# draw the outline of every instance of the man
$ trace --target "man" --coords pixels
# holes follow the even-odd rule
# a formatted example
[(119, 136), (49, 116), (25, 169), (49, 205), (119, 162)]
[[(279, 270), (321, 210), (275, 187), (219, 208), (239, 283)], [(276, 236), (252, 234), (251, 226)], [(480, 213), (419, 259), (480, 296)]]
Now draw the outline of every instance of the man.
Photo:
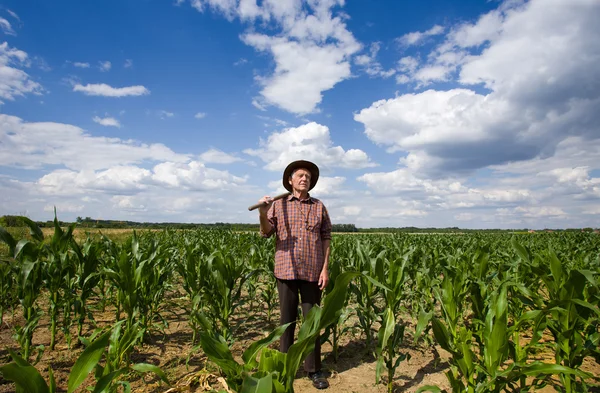
[[(290, 196), (274, 201), (268, 196), (261, 198), (259, 202), (264, 204), (259, 209), (261, 235), (266, 238), (276, 233), (275, 272), (280, 303), (281, 324), (292, 323), (280, 339), (280, 351), (286, 353), (294, 341), (295, 324), (300, 294), (303, 315), (306, 316), (312, 307), (320, 303), (322, 290), (327, 286), (329, 280), (328, 271), (331, 235), (331, 223), (327, 210), (321, 201), (309, 195), (309, 191), (316, 185), (319, 175), (319, 169), (314, 163), (300, 160), (289, 163), (283, 174), (283, 186), (290, 192)], [(321, 369), (320, 342), (317, 338), (314, 351), (306, 358), (304, 365), (305, 370), (317, 389), (325, 389), (330, 385)]]

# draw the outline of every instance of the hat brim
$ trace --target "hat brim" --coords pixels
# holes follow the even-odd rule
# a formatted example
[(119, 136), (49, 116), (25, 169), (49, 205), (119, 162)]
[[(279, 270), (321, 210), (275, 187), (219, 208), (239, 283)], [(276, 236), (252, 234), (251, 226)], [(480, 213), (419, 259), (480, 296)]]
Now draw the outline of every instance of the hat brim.
[(309, 191), (313, 189), (316, 185), (319, 177), (319, 169), (316, 164), (309, 161), (302, 160), (298, 160), (293, 162), (288, 165), (284, 171), (283, 176), (282, 183), (285, 189), (289, 191), (290, 193), (293, 192), (292, 186), (289, 183), (289, 179), (293, 172), (297, 169), (304, 169), (308, 170), (311, 174), (311, 183), (309, 189)]

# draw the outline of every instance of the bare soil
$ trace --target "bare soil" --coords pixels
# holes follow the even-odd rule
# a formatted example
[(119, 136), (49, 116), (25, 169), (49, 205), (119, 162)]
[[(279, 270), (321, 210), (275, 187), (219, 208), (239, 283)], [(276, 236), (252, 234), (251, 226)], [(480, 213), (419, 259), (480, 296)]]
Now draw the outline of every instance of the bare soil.
[[(192, 334), (186, 313), (180, 305), (188, 301), (180, 294), (172, 294), (168, 300), (169, 304), (163, 316), (169, 321), (163, 332), (153, 332), (145, 344), (136, 348), (131, 359), (135, 363), (145, 362), (160, 366), (173, 384), (169, 387), (152, 374), (141, 377), (134, 375), (128, 376), (133, 392), (161, 393), (188, 392), (203, 392), (213, 390), (225, 389), (226, 385), (215, 366), (208, 361), (201, 350), (193, 353)], [(330, 387), (327, 391), (332, 393), (353, 392), (387, 392), (385, 380), (379, 383), (375, 381), (376, 362), (371, 353), (365, 346), (365, 338), (357, 333), (341, 336), (338, 361), (334, 361), (331, 344), (327, 343), (322, 346), (323, 367), (329, 372)], [(435, 385), (443, 389), (450, 389), (444, 373), (449, 369), (449, 354), (438, 347), (415, 346), (407, 345), (400, 349), (410, 354), (410, 360), (401, 363), (394, 378), (394, 392), (415, 392), (420, 386)], [(69, 371), (84, 348), (77, 344), (75, 327), (72, 332), (73, 348), (69, 349), (61, 332), (57, 334), (57, 347), (53, 350), (49, 350), (50, 338), (48, 317), (44, 315), (34, 333), (33, 346), (44, 345), (46, 349), (36, 367), (47, 381), (49, 366), (53, 369), (59, 392), (66, 392)], [(268, 334), (276, 325), (278, 313), (273, 313), (272, 322), (266, 321), (266, 311), (255, 303), (250, 314), (248, 304), (234, 319), (233, 325), (237, 342), (233, 348), (234, 355), (239, 359), (243, 351), (254, 341)], [(14, 327), (24, 322), (19, 315), (13, 316), (5, 315), (5, 323), (0, 328), (0, 365), (10, 362), (8, 347), (17, 351), (18, 345), (12, 337)], [(95, 323), (99, 326), (112, 325), (115, 321), (114, 309), (94, 310)], [(317, 392), (301, 369), (294, 384), (296, 392)], [(582, 369), (600, 376), (600, 365), (588, 358)], [(14, 392), (14, 385), (0, 378), (0, 393)], [(83, 336), (91, 334), (95, 327), (93, 323), (86, 323)], [(84, 392), (86, 387), (94, 383), (92, 375), (78, 391)], [(552, 363), (551, 354), (542, 354), (539, 358)], [(545, 387), (544, 392), (555, 391), (550, 387)], [(412, 343), (412, 339), (407, 337), (406, 344)]]

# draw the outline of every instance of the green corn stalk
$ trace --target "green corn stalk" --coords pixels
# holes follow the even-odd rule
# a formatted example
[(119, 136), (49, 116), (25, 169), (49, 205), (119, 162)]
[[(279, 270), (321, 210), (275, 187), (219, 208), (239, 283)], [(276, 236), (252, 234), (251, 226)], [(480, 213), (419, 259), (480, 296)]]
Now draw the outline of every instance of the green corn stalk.
[(398, 247), (396, 250), (390, 250), (391, 260), (385, 259), (385, 270), (377, 270), (375, 277), (369, 278), (373, 283), (382, 289), (385, 302), (385, 310), (381, 317), (376, 353), (377, 355), (376, 382), (380, 381), (384, 365), (387, 370), (387, 385), (389, 393), (393, 392), (393, 383), (395, 372), (402, 361), (410, 359), (410, 354), (398, 351), (403, 342), (405, 329), (405, 324), (398, 317), (402, 302), (407, 300), (408, 291), (407, 287), (408, 275), (406, 274), (407, 266), (418, 264), (420, 254), (413, 248), (403, 253)]
[[(15, 353), (9, 350), (13, 362), (0, 367), (0, 374), (7, 380), (15, 382), (16, 388), (16, 393), (57, 393), (57, 387), (52, 368), (49, 366), (49, 383), (47, 383), (38, 371), (24, 359)], [(109, 330), (88, 345), (76, 361), (69, 375), (67, 393), (75, 392), (82, 384), (93, 369), (99, 367), (99, 363), (106, 351), (111, 331)], [(151, 372), (155, 373), (165, 382), (169, 384), (167, 377), (161, 369), (153, 365), (141, 363), (119, 369), (103, 376), (98, 380), (93, 388), (93, 393), (105, 393), (113, 390), (115, 380), (121, 375), (129, 371), (134, 371), (142, 373)]]
[[(530, 302), (550, 317), (545, 322), (554, 338), (555, 361), (557, 365), (561, 365), (571, 370), (578, 370), (586, 356), (599, 356), (598, 346), (600, 342), (600, 335), (595, 327), (600, 319), (599, 303), (597, 296), (588, 296), (598, 292), (598, 285), (595, 277), (598, 273), (590, 270), (578, 269), (569, 270), (560, 261), (553, 250), (548, 250), (542, 259), (547, 265), (533, 266), (533, 270), (542, 280), (545, 295), (540, 295), (536, 292), (526, 293)], [(585, 380), (588, 374), (579, 374), (565, 371), (560, 377), (564, 391), (568, 393), (586, 390), (587, 386)], [(513, 247), (524, 261), (529, 259), (527, 250), (514, 241)]]
[[(71, 257), (71, 244), (73, 240), (72, 234), (76, 224), (71, 225), (66, 232), (62, 230), (58, 222), (55, 208), (54, 227), (54, 233), (49, 242), (42, 245), (42, 257), (44, 258), (43, 271), (44, 276), (43, 280), (49, 296), (49, 308), (48, 313), (50, 317), (51, 329), (50, 327), (51, 336), (50, 349), (54, 350), (60, 308), (64, 306), (64, 310), (68, 313), (65, 317), (67, 323), (70, 323), (70, 303), (73, 298), (70, 286), (71, 279), (74, 275), (75, 266)], [(65, 326), (67, 337), (70, 326)]]
[(102, 272), (117, 290), (117, 304), (116, 316), (119, 321), (121, 309), (127, 316), (127, 323), (129, 327), (139, 320), (144, 331), (144, 336), (160, 314), (160, 308), (163, 303), (165, 293), (168, 288), (168, 281), (172, 274), (173, 264), (165, 255), (160, 246), (157, 239), (150, 239), (145, 244), (141, 244), (135, 231), (129, 243), (121, 247), (109, 244), (109, 265), (104, 268)]
[(349, 269), (364, 273), (357, 282), (351, 284), (351, 289), (356, 301), (356, 310), (361, 328), (366, 336), (366, 347), (367, 351), (371, 351), (373, 339), (372, 327), (377, 318), (383, 311), (377, 306), (376, 301), (380, 288), (367, 278), (380, 276), (384, 268), (384, 257), (387, 250), (383, 249), (374, 257), (375, 251), (369, 243), (357, 241), (355, 245), (355, 255), (351, 256), (352, 264)]
[(213, 329), (220, 329), (222, 335), (229, 341), (233, 341), (233, 333), (230, 324), (230, 317), (241, 304), (241, 295), (244, 285), (247, 280), (259, 271), (250, 271), (245, 264), (243, 259), (237, 258), (233, 255), (222, 250), (216, 250), (204, 260), (203, 283), (202, 295), (204, 298), (204, 302), (214, 324)]
[(200, 322), (199, 318), (202, 313), (202, 298), (203, 280), (202, 276), (203, 272), (202, 260), (202, 255), (209, 252), (204, 244), (196, 244), (188, 238), (184, 238), (182, 244), (174, 249), (177, 254), (175, 267), (182, 281), (182, 286), (186, 292), (191, 303), (191, 309), (187, 311), (190, 319), (190, 325), (193, 331), (192, 344), (196, 344), (196, 337), (197, 331), (200, 327)]
[(42, 313), (40, 309), (36, 305), (36, 300), (40, 293), (42, 288), (42, 264), (38, 257), (40, 253), (41, 245), (44, 239), (41, 229), (34, 222), (27, 218), (22, 219), (28, 227), (33, 241), (22, 239), (17, 243), (8, 232), (3, 231), (1, 240), (8, 245), (13, 258), (12, 269), (15, 280), (16, 297), (22, 307), (25, 325), (15, 327), (15, 336), (21, 348), (21, 353), (25, 360), (28, 360), (31, 352), (33, 333), (36, 328)]
[[(329, 341), (332, 346), (332, 354), (335, 361), (337, 364), (339, 352), (339, 341), (341, 336), (352, 328), (349, 326), (344, 326), (345, 323), (354, 309), (348, 307), (348, 297), (346, 297), (339, 319), (334, 323), (332, 325), (328, 326), (321, 338), (322, 343)], [(337, 278), (342, 274), (342, 263), (336, 260), (337, 255), (335, 251), (332, 254), (329, 270), (329, 282), (324, 291), (325, 295), (331, 293), (334, 289)]]
[[(218, 332), (212, 331), (211, 322), (204, 318), (205, 329), (200, 334), (202, 348), (209, 359), (219, 366), (225, 375), (229, 386), (235, 391), (241, 392), (254, 391), (259, 393), (284, 392), (294, 393), (293, 383), (298, 369), (302, 361), (314, 348), (315, 342), (319, 337), (321, 330), (338, 320), (344, 304), (350, 281), (360, 274), (353, 272), (346, 272), (339, 276), (335, 283), (335, 289), (323, 299), (323, 308), (317, 306), (313, 307), (305, 319), (298, 334), (298, 338), (285, 354), (278, 351), (267, 348), (268, 344), (278, 339), (289, 325), (280, 326), (265, 338), (252, 344), (243, 354), (244, 363), (240, 364), (234, 359), (227, 342)], [(260, 363), (255, 359), (260, 352)]]
[[(523, 313), (513, 326), (508, 325), (508, 289), (513, 283), (506, 281), (496, 290), (490, 291), (484, 300), (485, 310), (474, 309), (478, 314), (470, 326), (459, 326), (457, 330), (452, 330), (450, 324), (434, 317), (432, 321), (434, 335), (441, 347), (451, 353), (451, 369), (446, 374), (453, 392), (483, 392), (498, 393), (508, 391), (513, 392), (526, 391), (535, 386), (537, 381), (543, 376), (562, 373), (566, 375), (585, 376), (583, 372), (566, 366), (536, 362), (528, 362), (527, 356), (529, 349), (535, 345), (541, 336), (544, 327), (542, 311), (537, 310)], [(522, 332), (523, 328), (530, 325), (534, 326), (534, 337), (520, 356), (519, 361), (515, 361), (520, 342), (511, 342), (510, 337), (520, 337), (515, 332)], [(418, 391), (439, 391), (439, 389), (427, 385)], [(528, 375), (535, 378), (529, 386), (525, 382)]]
[(13, 273), (13, 269), (9, 260), (0, 260), (0, 329), (3, 324), (4, 313), (10, 308), (14, 309), (16, 301), (16, 298), (14, 294), (15, 278)]
[(74, 303), (74, 309), (78, 322), (78, 337), (82, 337), (82, 332), (85, 319), (88, 313), (87, 304), (88, 299), (95, 293), (94, 290), (98, 284), (101, 278), (100, 269), (100, 261), (99, 257), (101, 244), (88, 238), (81, 247), (74, 241), (72, 245), (76, 258), (76, 280), (78, 291), (77, 297)]

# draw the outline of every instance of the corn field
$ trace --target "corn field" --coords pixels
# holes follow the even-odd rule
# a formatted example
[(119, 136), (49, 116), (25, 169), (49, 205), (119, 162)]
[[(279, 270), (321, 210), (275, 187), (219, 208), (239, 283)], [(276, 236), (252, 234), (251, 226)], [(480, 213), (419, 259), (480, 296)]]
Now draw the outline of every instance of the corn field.
[[(33, 221), (26, 221), (30, 234), (21, 238), (8, 228), (0, 228), (0, 376), (0, 392), (150, 391), (155, 392), (211, 391), (220, 392), (294, 392), (301, 364), (319, 338), (329, 349), (326, 364), (332, 370), (345, 353), (359, 351), (361, 359), (374, 365), (364, 391), (406, 391), (407, 387), (399, 376), (417, 352), (433, 353), (434, 367), (445, 375), (441, 384), (413, 383), (412, 392), (522, 392), (539, 390), (565, 392), (598, 391), (600, 368), (600, 312), (599, 307), (600, 235), (587, 233), (428, 235), (334, 235), (329, 280), (321, 307), (315, 307), (298, 326), (296, 342), (285, 355), (275, 348), (286, 326), (278, 326), (278, 302), (273, 268), (275, 240), (261, 238), (258, 234), (203, 230), (191, 231), (133, 232), (125, 241), (115, 241), (99, 234), (77, 242), (73, 236), (75, 225), (62, 229), (56, 220), (53, 234), (46, 237)], [(173, 330), (173, 324), (192, 333), (183, 337), (189, 348), (174, 364), (143, 356)], [(62, 348), (69, 370), (57, 374), (49, 358)]]

